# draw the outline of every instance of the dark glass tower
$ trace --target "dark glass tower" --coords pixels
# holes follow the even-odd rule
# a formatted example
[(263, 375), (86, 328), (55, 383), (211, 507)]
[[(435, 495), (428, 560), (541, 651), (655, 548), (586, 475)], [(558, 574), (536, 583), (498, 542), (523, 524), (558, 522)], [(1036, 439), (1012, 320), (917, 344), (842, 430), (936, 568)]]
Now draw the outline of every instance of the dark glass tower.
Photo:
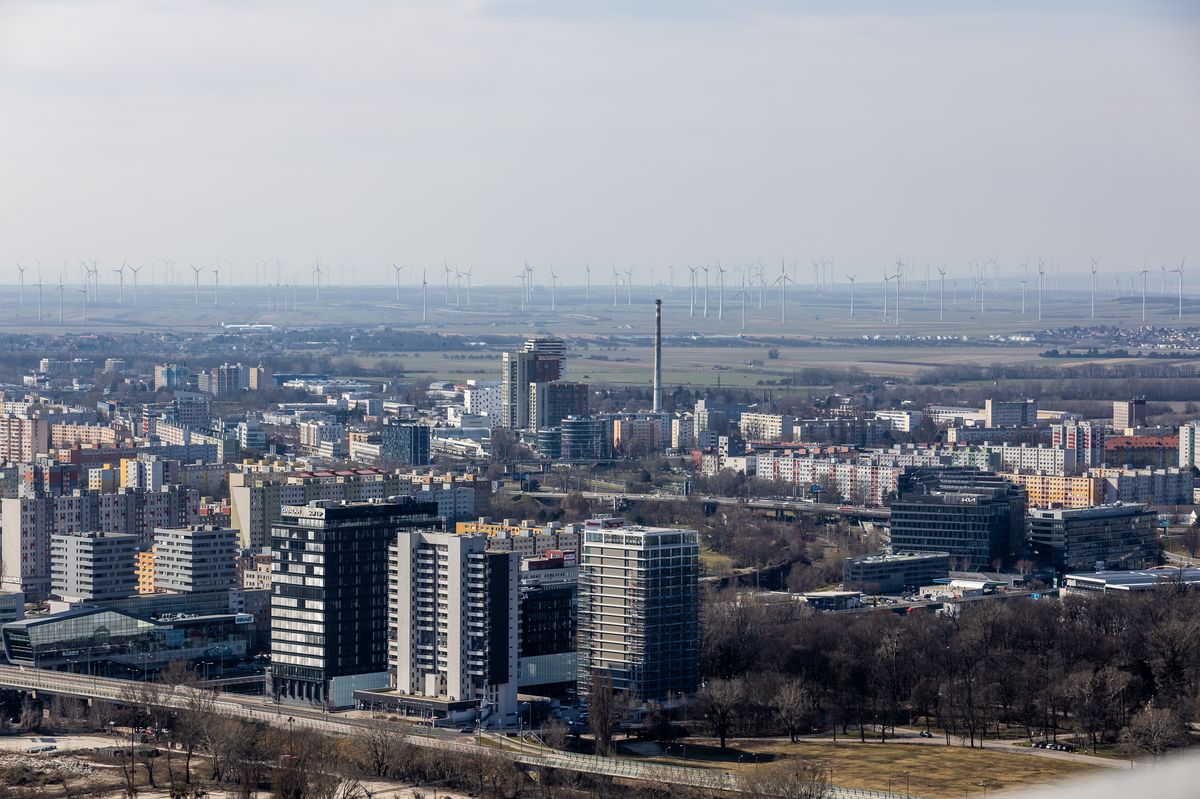
[(434, 529), (439, 525), (436, 503), (400, 498), (394, 501), (350, 504), (317, 501), (305, 506), (284, 506), (271, 531), (272, 563), (272, 646), (271, 691), (278, 701), (320, 705), (332, 708), (352, 706), (354, 689), (377, 688), (387, 684), (388, 586), (388, 548), (402, 529)]

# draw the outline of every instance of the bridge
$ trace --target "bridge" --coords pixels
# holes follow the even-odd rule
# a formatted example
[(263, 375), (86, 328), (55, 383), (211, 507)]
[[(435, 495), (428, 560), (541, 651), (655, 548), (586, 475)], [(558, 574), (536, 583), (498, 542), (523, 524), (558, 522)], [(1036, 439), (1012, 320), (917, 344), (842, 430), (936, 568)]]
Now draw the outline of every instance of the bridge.
[[(750, 793), (754, 793), (754, 786), (738, 775), (713, 769), (643, 763), (626, 758), (534, 750), (528, 746), (501, 750), (476, 740), (464, 741), (456, 732), (425, 728), (411, 728), (403, 737), (411, 744), (483, 758), (502, 754), (527, 767), (557, 769), (630, 780)], [(350, 737), (366, 729), (378, 726), (380, 722), (279, 705), (259, 697), (212, 694), (186, 686), (162, 684), (161, 702), (165, 707), (184, 708), (200, 693), (210, 698), (209, 704), (214, 712), (257, 723), (280, 727), (309, 729), (323, 734)], [(123, 704), (131, 702), (131, 694), (142, 682), (0, 665), (0, 687), (33, 693), (102, 700)], [(828, 799), (920, 799), (899, 794), (854, 788), (831, 786)]]

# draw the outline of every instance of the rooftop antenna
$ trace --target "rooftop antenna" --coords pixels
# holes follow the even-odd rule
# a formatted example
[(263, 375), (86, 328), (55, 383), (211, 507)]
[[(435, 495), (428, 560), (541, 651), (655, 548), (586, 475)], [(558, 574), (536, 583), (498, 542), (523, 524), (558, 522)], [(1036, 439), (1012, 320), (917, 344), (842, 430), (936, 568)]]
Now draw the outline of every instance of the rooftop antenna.
[(189, 264), (194, 273), (195, 298), (195, 305), (199, 307), (199, 277), (204, 268)]
[(1095, 296), (1096, 288), (1097, 262), (1096, 258), (1091, 258), (1091, 275), (1090, 298), (1090, 318), (1094, 320), (1095, 318)]
[(406, 268), (406, 265), (397, 265), (394, 261), (390, 264), (394, 270), (395, 284), (396, 302), (400, 304), (401, 298), (401, 290), (400, 279), (402, 270)]
[(655, 331), (652, 398), (652, 411), (657, 414), (662, 412), (663, 397), (662, 376), (662, 298), (655, 298)]
[(846, 277), (848, 279), (850, 287), (850, 318), (853, 318), (854, 314), (854, 296), (856, 275), (847, 274)]
[(24, 275), (28, 267), (22, 266), (18, 261), (16, 264), (19, 274), (19, 307), (23, 308)]

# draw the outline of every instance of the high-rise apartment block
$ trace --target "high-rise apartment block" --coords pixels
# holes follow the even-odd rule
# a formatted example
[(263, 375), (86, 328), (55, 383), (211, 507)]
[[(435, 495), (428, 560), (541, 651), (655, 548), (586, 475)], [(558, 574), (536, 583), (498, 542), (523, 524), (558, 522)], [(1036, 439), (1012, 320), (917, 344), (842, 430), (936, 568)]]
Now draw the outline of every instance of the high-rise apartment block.
[(743, 413), (740, 418), (739, 425), (742, 436), (746, 441), (775, 442), (792, 441), (794, 420), (790, 415), (782, 414), (758, 413)]
[(1036, 425), (1038, 409), (1036, 400), (1026, 400), (1006, 401), (985, 399), (984, 415), (985, 419), (984, 426), (989, 428), (1004, 427), (1028, 427)]
[(37, 455), (47, 453), (49, 449), (51, 424), (48, 419), (40, 416), (29, 416), (14, 414), (2, 414), (0, 418), (0, 461), (11, 463), (32, 463)]
[(430, 428), (423, 424), (389, 419), (380, 429), (380, 458), (384, 463), (402, 466), (414, 466), (427, 465), (431, 461), (430, 446)]
[(58, 598), (68, 601), (100, 601), (124, 598), (136, 593), (135, 563), (138, 550), (138, 537), (126, 534), (89, 531), (54, 534), (51, 539), (51, 571), (52, 591)]
[(238, 585), (237, 565), (238, 549), (238, 534), (236, 529), (213, 526), (193, 526), (185, 528), (159, 528), (154, 531), (154, 583), (156, 592), (185, 593), (201, 593), (227, 590)]
[(572, 416), (579, 417), (587, 415), (589, 386), (584, 383), (557, 380), (531, 383), (529, 389), (529, 429), (536, 430), (559, 426), (564, 418)]
[(171, 390), (180, 389), (187, 389), (192, 378), (192, 371), (186, 367), (174, 364), (163, 364), (154, 366), (154, 391), (165, 389)]
[(1127, 429), (1136, 428), (1145, 426), (1147, 417), (1146, 410), (1146, 401), (1143, 397), (1129, 400), (1118, 400), (1113, 402), (1112, 426), (1118, 435)]
[(406, 713), (418, 712), (422, 708), (431, 708), (439, 715), (457, 716), (470, 709), (478, 709), (483, 715), (498, 714), (503, 718), (517, 709), (518, 618), (517, 614), (518, 560), (514, 554), (487, 551), (487, 536), (415, 531), (400, 532), (390, 553), (391, 586), (389, 593), (390, 630), (394, 633), (390, 642), (395, 692)]
[(578, 635), (578, 691), (583, 695), (589, 693), (594, 674), (605, 671), (615, 689), (646, 701), (665, 701), (696, 690), (699, 677), (699, 547), (697, 531), (631, 526), (616, 518), (599, 518), (586, 521), (580, 567)]
[(1179, 426), (1179, 448), (1178, 467), (1183, 468), (1200, 468), (1200, 421), (1193, 421)]
[(1100, 425), (1084, 421), (1052, 425), (1052, 447), (1074, 451), (1077, 468), (1082, 469), (1103, 466), (1105, 461), (1105, 429)]
[(97, 530), (135, 535), (142, 546), (150, 544), (155, 527), (183, 527), (192, 524), (198, 516), (199, 499), (197, 493), (181, 486), (173, 486), (157, 492), (124, 488), (112, 493), (81, 491), (55, 496), (27, 496), (0, 500), (3, 533), (0, 537), (0, 585), (4, 591), (24, 591), (33, 602), (48, 595), (51, 585), (51, 538), (55, 534)]
[(561, 380), (564, 372), (565, 346), (561, 339), (547, 337), (528, 340), (519, 351), (503, 353), (502, 359), (501, 402), (501, 420), (505, 428), (522, 429), (530, 427), (529, 410), (530, 384)]
[(388, 551), (403, 530), (430, 528), (437, 524), (435, 505), (405, 498), (396, 502), (354, 503), (314, 502), (304, 506), (285, 506), (271, 529), (272, 573), (271, 622), (272, 638), (271, 691), (280, 701), (339, 708), (354, 705), (354, 690), (382, 688), (388, 686)]

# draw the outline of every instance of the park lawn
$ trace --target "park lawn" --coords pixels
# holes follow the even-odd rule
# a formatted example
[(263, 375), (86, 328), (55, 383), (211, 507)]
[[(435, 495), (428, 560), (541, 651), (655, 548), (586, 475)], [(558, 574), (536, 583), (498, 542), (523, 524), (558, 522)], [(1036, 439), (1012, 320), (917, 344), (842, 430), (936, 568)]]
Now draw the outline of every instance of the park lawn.
[(703, 571), (707, 574), (728, 573), (732, 571), (734, 567), (734, 561), (730, 556), (718, 553), (706, 546), (702, 546), (699, 553), (699, 558)]
[(908, 772), (909, 791), (913, 797), (929, 797), (933, 799), (957, 799), (964, 796), (982, 799), (984, 790), (980, 783), (987, 782), (987, 793), (1038, 786), (1095, 772), (1097, 768), (1090, 764), (986, 748), (974, 749), (960, 747), (881, 743), (825, 743), (743, 739), (732, 742), (724, 752), (714, 745), (687, 743), (687, 760), (678, 757), (679, 744), (671, 745), (671, 758), (655, 757), (655, 761), (688, 766), (709, 766), (729, 771), (753, 773), (755, 756), (759, 758), (758, 768), (767, 768), (771, 758), (796, 757), (819, 762), (832, 769), (834, 785), (863, 788), (903, 794), (905, 790), (904, 772)]

